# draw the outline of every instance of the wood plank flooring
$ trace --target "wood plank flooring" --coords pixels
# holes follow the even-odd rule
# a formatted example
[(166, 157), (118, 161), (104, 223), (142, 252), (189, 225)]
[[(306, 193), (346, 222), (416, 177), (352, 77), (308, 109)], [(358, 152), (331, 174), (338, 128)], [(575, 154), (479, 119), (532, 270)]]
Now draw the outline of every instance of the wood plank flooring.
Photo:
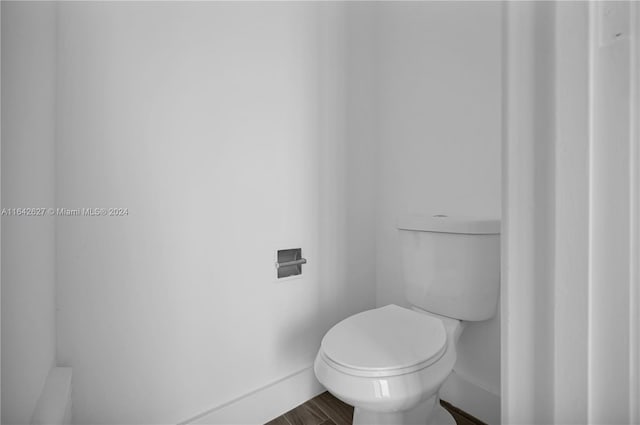
[(458, 408), (445, 401), (441, 400), (440, 402), (443, 407), (453, 416), (457, 424), (458, 425), (488, 425), (473, 416)]
[(326, 391), (310, 400), (279, 417), (267, 423), (266, 425), (351, 425), (353, 417), (353, 407), (348, 405), (337, 399)]
[[(337, 399), (326, 391), (301, 405), (267, 423), (266, 425), (352, 425), (353, 413), (353, 407)], [(487, 425), (463, 411), (444, 401), (440, 403), (455, 417), (457, 425)]]

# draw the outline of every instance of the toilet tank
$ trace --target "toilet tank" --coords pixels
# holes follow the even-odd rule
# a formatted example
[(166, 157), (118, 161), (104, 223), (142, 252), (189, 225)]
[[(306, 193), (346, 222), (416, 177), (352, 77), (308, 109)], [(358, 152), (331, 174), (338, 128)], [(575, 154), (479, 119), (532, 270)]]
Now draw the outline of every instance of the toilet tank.
[(457, 217), (441, 215), (414, 215), (400, 216), (397, 225), (400, 235), (405, 294), (409, 303), (424, 310), (456, 319), (468, 321), (481, 321), (495, 316), (499, 295), (500, 267), (500, 220)]

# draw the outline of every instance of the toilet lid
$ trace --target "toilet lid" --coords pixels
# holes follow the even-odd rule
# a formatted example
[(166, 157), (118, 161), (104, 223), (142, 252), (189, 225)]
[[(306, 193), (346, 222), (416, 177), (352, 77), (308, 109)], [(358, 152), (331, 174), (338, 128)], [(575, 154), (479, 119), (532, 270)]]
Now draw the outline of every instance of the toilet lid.
[(321, 347), (324, 356), (337, 365), (353, 370), (378, 375), (400, 370), (404, 373), (422, 368), (438, 360), (445, 351), (446, 335), (443, 323), (438, 319), (395, 305), (388, 305), (384, 307), (363, 312), (347, 318), (330, 329), (322, 340)]

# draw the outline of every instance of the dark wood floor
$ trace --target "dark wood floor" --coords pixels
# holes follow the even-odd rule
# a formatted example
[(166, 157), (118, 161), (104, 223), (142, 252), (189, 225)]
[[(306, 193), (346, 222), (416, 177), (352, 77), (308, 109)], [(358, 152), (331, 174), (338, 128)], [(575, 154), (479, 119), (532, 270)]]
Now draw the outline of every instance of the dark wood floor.
[[(266, 425), (351, 425), (353, 417), (353, 407), (344, 403), (337, 399), (326, 391), (301, 405), (267, 423)], [(487, 425), (466, 413), (446, 402), (441, 403), (452, 415), (455, 418), (457, 425)]]

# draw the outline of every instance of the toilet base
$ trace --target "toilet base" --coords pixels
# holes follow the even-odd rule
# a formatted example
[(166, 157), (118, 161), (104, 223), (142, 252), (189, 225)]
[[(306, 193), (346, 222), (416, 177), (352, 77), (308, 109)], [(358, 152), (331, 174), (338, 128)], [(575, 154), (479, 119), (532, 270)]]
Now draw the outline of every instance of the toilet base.
[(424, 401), (413, 408), (405, 411), (385, 412), (372, 411), (356, 407), (354, 410), (353, 425), (456, 425), (456, 422), (449, 412), (440, 405), (438, 396), (436, 395)]

